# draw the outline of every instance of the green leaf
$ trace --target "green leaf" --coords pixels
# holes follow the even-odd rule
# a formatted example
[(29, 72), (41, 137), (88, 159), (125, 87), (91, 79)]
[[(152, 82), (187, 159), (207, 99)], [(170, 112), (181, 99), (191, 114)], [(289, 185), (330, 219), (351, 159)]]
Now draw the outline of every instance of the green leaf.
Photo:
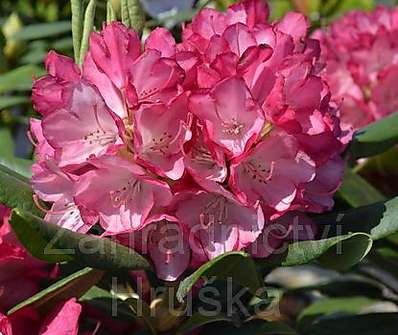
[(0, 96), (0, 110), (22, 104), (30, 102), (30, 98), (26, 96)]
[(355, 314), (361, 311), (365, 307), (373, 304), (379, 301), (375, 300), (364, 297), (343, 297), (341, 298), (324, 298), (312, 304), (308, 307), (303, 310), (297, 319), (300, 321), (307, 317), (322, 316), (338, 312), (341, 313), (346, 313)]
[(94, 307), (103, 311), (107, 314), (122, 320), (128, 321), (137, 320), (136, 316), (131, 312), (126, 303), (108, 291), (101, 288), (97, 286), (92, 286), (86, 293), (80, 297), (79, 301), (90, 304)]
[(353, 207), (363, 206), (386, 200), (384, 196), (374, 187), (363, 178), (360, 176), (354, 173), (348, 168), (346, 168), (345, 173), (344, 180), (343, 184), (338, 191), (337, 195), (344, 200)]
[(304, 264), (314, 261), (333, 269), (342, 270), (346, 270), (360, 261), (367, 255), (371, 248), (372, 244), (372, 240), (368, 234), (362, 233), (354, 233), (325, 239), (304, 241), (293, 243), (288, 246), (288, 252), (286, 257), (281, 264), (284, 266), (288, 266)]
[[(30, 186), (29, 179), (22, 175), (16, 172), (11, 170), (7, 167), (1, 164), (0, 165), (0, 202), (7, 206), (11, 208), (19, 208), (24, 210), (35, 214), (40, 215), (40, 212), (37, 208), (33, 200), (33, 193)], [(1, 159), (4, 160), (5, 156)]]
[(302, 311), (298, 318), (298, 328), (301, 333), (308, 334), (308, 330), (311, 326), (313, 324), (326, 317), (337, 313), (342, 314), (355, 314), (360, 313), (362, 309), (376, 303), (380, 301), (374, 300), (364, 297), (358, 297), (350, 296), (352, 297), (334, 298), (323, 298), (317, 301), (306, 308)]
[(74, 260), (84, 265), (103, 270), (148, 270), (152, 269), (150, 263), (142, 256), (133, 250), (107, 239), (84, 234), (76, 233), (45, 221), (37, 217), (22, 210), (17, 209), (13, 212), (10, 222), (18, 238), (31, 254), (41, 259), (47, 260), (52, 257), (68, 260)]
[(357, 132), (350, 146), (349, 151), (354, 159), (372, 156), (382, 153), (393, 146), (398, 143), (398, 112), (391, 115), (369, 125)]
[(368, 314), (342, 317), (320, 320), (309, 329), (306, 335), (376, 335), (396, 335), (398, 332), (398, 313), (382, 313)]
[(195, 329), (214, 322), (221, 322), (219, 321), (232, 322), (231, 318), (224, 314), (210, 315), (204, 315), (203, 313), (197, 312), (196, 312), (185, 321), (179, 328), (177, 332), (178, 335), (182, 335), (191, 331)]
[(398, 196), (388, 201), (376, 203), (371, 205), (364, 206), (346, 211), (338, 211), (330, 214), (322, 215), (313, 218), (316, 224), (330, 229), (329, 236), (338, 234), (345, 234), (351, 232), (361, 232), (368, 233), (374, 241), (388, 236), (394, 233), (398, 232)]
[(230, 252), (221, 255), (204, 264), (191, 275), (183, 280), (179, 285), (176, 296), (179, 301), (182, 302), (184, 298), (199, 279), (206, 276), (208, 278), (214, 276), (220, 279), (226, 279), (230, 278), (243, 286), (248, 287), (253, 294), (257, 295), (263, 287), (262, 283), (258, 275), (255, 264), (251, 257), (247, 254), (243, 252)]
[(79, 62), (80, 58), (80, 53), (82, 37), (83, 27), (83, 15), (82, 0), (71, 0), (71, 8), (72, 16), (71, 20), (72, 28), (72, 34), (74, 54), (75, 62)]
[(27, 40), (40, 39), (57, 36), (63, 34), (70, 32), (71, 28), (71, 25), (69, 21), (59, 21), (57, 22), (47, 23), (33, 24), (25, 26), (20, 30), (16, 33), (12, 35), (12, 38), (16, 40)]
[(24, 177), (26, 182), (29, 183), (29, 179), (31, 178), (31, 170), (33, 163), (33, 161), (25, 159), (6, 156), (2, 156), (0, 153), (0, 165), (7, 168), (17, 174), (20, 175), (20, 178)]
[(319, 284), (301, 287), (295, 289), (289, 290), (289, 293), (295, 294), (304, 292), (309, 291), (316, 291), (330, 297), (362, 296), (363, 296), (375, 299), (383, 299), (383, 286), (376, 281), (360, 277), (356, 278), (350, 278), (339, 278), (330, 280)]
[(0, 151), (0, 158), (5, 156), (9, 157), (13, 157), (14, 155), (14, 144), (10, 130), (6, 128), (2, 128), (1, 130), (0, 128), (0, 144), (1, 142)]
[(98, 282), (103, 276), (104, 272), (92, 269), (93, 268), (85, 268), (58, 281), (26, 300), (9, 310), (7, 315), (9, 315), (25, 307), (30, 306), (36, 310), (46, 312), (51, 311), (54, 306), (61, 301), (74, 297), (78, 298)]
[(0, 75), (0, 94), (9, 91), (27, 91), (31, 90), (32, 84), (32, 80), (33, 76), (38, 77), (42, 76), (46, 72), (41, 68), (34, 65), (24, 65), (24, 66), (17, 68), (5, 73)]
[(79, 56), (79, 64), (82, 64), (86, 53), (88, 48), (90, 32), (91, 34), (92, 30), (93, 32), (96, 7), (96, 0), (90, 0), (87, 6), (85, 11), (83, 29), (81, 42), (81, 46)]

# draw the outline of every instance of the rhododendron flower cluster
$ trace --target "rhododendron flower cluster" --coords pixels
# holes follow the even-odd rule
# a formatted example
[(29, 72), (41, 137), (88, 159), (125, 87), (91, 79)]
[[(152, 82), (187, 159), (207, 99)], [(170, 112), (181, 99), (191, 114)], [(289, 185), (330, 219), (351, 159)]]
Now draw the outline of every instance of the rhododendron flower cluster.
[(398, 79), (398, 7), (393, 9), (381, 6), (372, 12), (352, 11), (323, 30), (317, 31), (314, 36), (321, 41), (322, 49), (322, 57), (327, 66), (322, 75), (329, 85), (335, 101), (341, 105), (341, 115), (342, 123), (345, 127), (350, 126), (358, 128), (392, 113), (398, 111), (398, 89), (396, 83)]
[[(225, 14), (212, 9), (202, 9), (183, 30), (182, 43), (176, 43), (170, 32), (162, 28), (155, 29), (146, 40), (143, 49), (136, 33), (117, 23), (106, 24), (101, 32), (92, 33), (87, 54), (81, 68), (68, 58), (51, 52), (45, 61), (48, 75), (36, 81), (33, 90), (33, 103), (43, 120), (32, 120), (30, 133), (36, 144), (37, 163), (33, 167), (32, 184), (38, 199), (51, 204), (45, 220), (75, 231), (86, 233), (97, 223), (103, 228), (103, 235), (112, 235), (139, 251), (150, 256), (161, 279), (174, 280), (190, 265), (196, 266), (227, 251), (247, 249), (259, 257), (267, 257), (293, 230), (293, 226), (310, 226), (305, 212), (321, 212), (332, 208), (333, 194), (342, 180), (343, 164), (339, 154), (344, 147), (346, 134), (341, 131), (337, 110), (331, 106), (328, 87), (319, 76), (319, 42), (306, 37), (309, 23), (302, 14), (290, 13), (278, 23), (267, 23), (269, 9), (264, 1), (247, 0), (231, 6)], [(284, 229), (269, 233), (272, 226), (277, 224)]]

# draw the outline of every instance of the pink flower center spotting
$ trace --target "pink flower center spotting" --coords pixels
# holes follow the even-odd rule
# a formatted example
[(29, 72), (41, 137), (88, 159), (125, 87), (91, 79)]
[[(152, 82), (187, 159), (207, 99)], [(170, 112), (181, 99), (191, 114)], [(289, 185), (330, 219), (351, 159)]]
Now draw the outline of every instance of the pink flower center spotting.
[[(33, 168), (32, 184), (37, 197), (53, 206), (45, 219), (73, 231), (87, 233), (97, 223), (104, 231), (104, 236), (111, 235), (151, 257), (160, 278), (175, 281), (189, 265), (196, 266), (227, 251), (246, 249), (257, 257), (266, 257), (300, 225), (312, 226), (305, 213), (320, 213), (333, 207), (333, 194), (341, 183), (344, 165), (340, 155), (350, 134), (340, 128), (339, 112), (330, 101), (330, 90), (321, 77), (319, 41), (307, 37), (309, 22), (299, 13), (290, 13), (279, 22), (268, 23), (268, 5), (262, 0), (245, 0), (231, 6), (225, 13), (206, 8), (201, 11), (183, 28), (182, 42), (176, 43), (170, 32), (163, 28), (154, 29), (146, 40), (143, 49), (136, 33), (116, 22), (104, 26), (103, 31), (91, 33), (88, 51), (81, 69), (67, 57), (50, 52), (45, 61), (48, 74), (34, 83), (32, 100), (35, 108), (42, 116), (42, 120), (32, 119), (30, 133), (35, 140), (37, 161)], [(286, 228), (286, 233), (266, 234), (274, 224)], [(313, 233), (301, 234), (300, 238), (313, 238)]]

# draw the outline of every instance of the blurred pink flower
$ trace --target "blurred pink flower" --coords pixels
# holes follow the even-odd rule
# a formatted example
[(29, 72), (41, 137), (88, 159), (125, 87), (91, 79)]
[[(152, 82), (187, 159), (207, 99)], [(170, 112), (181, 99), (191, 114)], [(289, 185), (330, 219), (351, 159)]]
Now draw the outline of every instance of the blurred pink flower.
[(355, 11), (349, 13), (337, 20), (325, 29), (316, 31), (313, 37), (321, 40), (322, 50), (322, 59), (326, 66), (321, 75), (328, 83), (332, 92), (334, 101), (341, 106), (341, 112), (342, 124), (346, 127), (352, 127), (356, 129), (397, 111), (398, 105), (397, 85), (395, 84), (398, 78), (398, 7), (391, 9), (380, 5), (373, 12)]

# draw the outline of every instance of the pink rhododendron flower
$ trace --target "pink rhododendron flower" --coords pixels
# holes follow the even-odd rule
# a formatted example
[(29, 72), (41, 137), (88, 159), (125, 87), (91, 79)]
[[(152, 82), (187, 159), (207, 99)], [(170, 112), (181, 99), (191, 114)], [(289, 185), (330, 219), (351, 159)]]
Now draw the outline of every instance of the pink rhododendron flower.
[[(340, 129), (339, 112), (330, 102), (329, 88), (318, 75), (322, 67), (318, 60), (320, 52), (319, 42), (306, 36), (310, 24), (302, 14), (290, 13), (279, 22), (268, 23), (268, 7), (263, 0), (245, 0), (232, 6), (224, 13), (211, 9), (203, 9), (184, 27), (182, 42), (176, 44), (170, 32), (163, 28), (156, 29), (148, 36), (143, 49), (137, 35), (119, 23), (104, 25), (102, 32), (91, 34), (88, 52), (81, 67), (76, 66), (72, 60), (51, 52), (46, 60), (48, 75), (34, 82), (33, 105), (44, 118), (31, 121), (30, 137), (35, 141), (37, 161), (33, 169), (32, 183), (39, 206), (41, 200), (51, 204), (45, 219), (68, 229), (86, 233), (97, 223), (103, 228), (103, 236), (114, 235), (123, 243), (149, 256), (153, 262), (159, 277), (166, 280), (176, 280), (190, 264), (196, 266), (225, 252), (250, 248), (269, 226), (290, 213), (321, 212), (332, 208), (333, 194), (341, 182), (343, 162), (339, 157), (349, 135)], [(259, 252), (264, 258), (270, 253)]]
[(145, 228), (133, 233), (129, 235), (119, 235), (118, 239), (121, 243), (133, 248), (143, 254), (148, 254), (154, 264), (159, 277), (166, 280), (173, 281), (177, 279), (185, 271), (189, 264), (190, 260), (190, 250), (187, 239), (184, 238), (183, 228), (176, 217), (169, 215), (155, 215), (150, 218), (150, 222)]
[[(47, 277), (49, 273), (46, 263), (35, 259), (29, 255), (26, 249), (19, 243), (8, 222), (8, 218), (10, 214), (10, 210), (0, 204), (0, 312), (5, 312), (10, 308), (22, 301), (37, 293), (39, 289), (40, 281)], [(0, 326), (3, 322), (0, 316)]]
[(341, 115), (344, 126), (351, 126), (356, 129), (397, 111), (398, 103), (396, 83), (398, 76), (397, 68), (398, 64), (398, 8), (391, 8), (380, 6), (372, 12), (354, 11), (347, 14), (323, 30), (317, 31), (314, 36), (320, 40), (322, 45), (322, 58), (326, 65), (322, 75), (329, 85), (336, 103), (341, 104)]
[(220, 255), (228, 251), (239, 250), (254, 242), (261, 232), (264, 225), (264, 218), (261, 206), (258, 204), (252, 207), (244, 207), (229, 193), (225, 191), (217, 191), (216, 188), (214, 192), (196, 191), (181, 192), (175, 200), (175, 212), (177, 217), (187, 230), (189, 238), (189, 242), (193, 255), (195, 261), (202, 262)]

